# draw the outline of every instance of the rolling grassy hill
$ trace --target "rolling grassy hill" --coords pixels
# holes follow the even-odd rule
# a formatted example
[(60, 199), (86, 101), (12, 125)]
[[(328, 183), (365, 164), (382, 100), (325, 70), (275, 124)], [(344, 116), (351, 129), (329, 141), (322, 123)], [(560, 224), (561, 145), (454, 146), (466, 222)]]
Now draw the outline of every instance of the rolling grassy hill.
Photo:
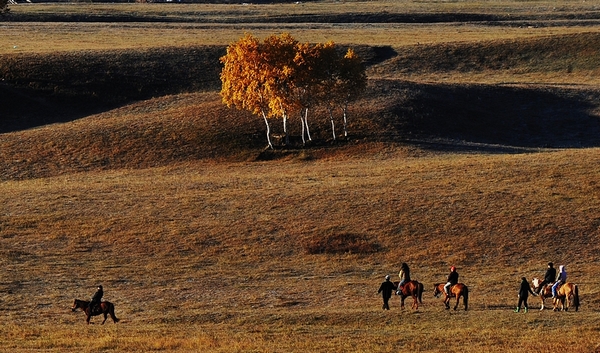
[[(316, 142), (307, 147), (266, 149), (262, 120), (220, 104), (217, 60), (225, 46), (207, 46), (11, 54), (0, 57), (2, 120), (0, 142), (0, 310), (6, 318), (0, 326), (0, 346), (18, 352), (269, 351), (388, 351), (401, 347), (419, 351), (459, 351), (449, 341), (483, 352), (571, 350), (581, 352), (597, 350), (600, 281), (597, 277), (600, 228), (600, 185), (597, 179), (600, 137), (597, 35), (589, 32), (551, 37), (405, 46), (356, 46), (368, 65), (369, 89), (351, 109), (349, 138), (332, 143), (326, 116), (317, 110), (311, 121)], [(580, 285), (583, 305), (579, 313), (531, 312), (527, 315), (512, 313), (521, 276), (542, 276), (547, 261), (568, 265), (570, 279)], [(417, 312), (400, 311), (395, 297), (392, 312), (382, 312), (376, 290), (385, 273), (395, 274), (401, 262), (410, 263), (414, 278), (425, 283), (424, 307)], [(74, 297), (87, 299), (99, 282), (105, 286), (107, 299), (116, 304), (120, 324), (84, 326), (84, 315), (67, 311)], [(471, 287), (470, 311), (446, 312), (431, 294), (432, 283), (444, 281), (449, 265), (457, 265), (463, 281)]]
[[(2, 179), (55, 175), (64, 172), (113, 168), (158, 166), (187, 160), (216, 159), (247, 160), (259, 155), (265, 144), (264, 127), (260, 119), (239, 111), (226, 109), (221, 103), (218, 95), (220, 66), (217, 59), (225, 52), (223, 47), (197, 47), (42, 54), (23, 54), (5, 55), (0, 58), (0, 70), (4, 78), (0, 99), (6, 108), (2, 118), (2, 130), (7, 132), (0, 141), (3, 164)], [(366, 145), (373, 142), (414, 145), (428, 149), (519, 151), (540, 148), (596, 147), (600, 144), (599, 95), (595, 85), (577, 85), (579, 78), (596, 76), (598, 34), (585, 34), (517, 41), (486, 42), (470, 47), (466, 44), (444, 44), (402, 48), (357, 46), (357, 50), (365, 59), (371, 79), (366, 94), (352, 107), (350, 124), (351, 140)], [(317, 111), (312, 121), (316, 141), (330, 141), (326, 114)], [(504, 85), (478, 81), (482, 78), (511, 76), (513, 82)], [(543, 83), (561, 74), (561, 81), (551, 84)], [(292, 135), (299, 135), (298, 127), (292, 123)], [(447, 77), (456, 77), (456, 82), (447, 82)], [(282, 127), (274, 122), (275, 133)], [(518, 82), (533, 78), (534, 82)], [(68, 121), (73, 123), (51, 125)]]

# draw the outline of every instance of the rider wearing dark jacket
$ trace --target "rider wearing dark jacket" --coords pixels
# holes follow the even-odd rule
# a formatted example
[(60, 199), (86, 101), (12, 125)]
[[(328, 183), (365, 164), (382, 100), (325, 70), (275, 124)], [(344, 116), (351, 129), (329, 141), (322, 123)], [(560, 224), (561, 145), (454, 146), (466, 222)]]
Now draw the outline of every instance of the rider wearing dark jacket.
[(554, 282), (556, 278), (557, 274), (552, 262), (548, 262), (548, 268), (544, 276), (544, 279), (536, 290), (536, 294), (539, 294), (540, 292), (544, 287), (546, 285)]
[(94, 294), (91, 299), (90, 306), (90, 311), (93, 312), (96, 306), (100, 304), (103, 294), (103, 289), (102, 285), (99, 285), (96, 292)]
[(450, 294), (450, 288), (458, 283), (459, 274), (458, 273), (455, 266), (452, 266), (450, 270), (451, 270), (450, 274), (448, 276), (446, 285), (444, 286), (444, 290), (447, 296), (451, 295)]

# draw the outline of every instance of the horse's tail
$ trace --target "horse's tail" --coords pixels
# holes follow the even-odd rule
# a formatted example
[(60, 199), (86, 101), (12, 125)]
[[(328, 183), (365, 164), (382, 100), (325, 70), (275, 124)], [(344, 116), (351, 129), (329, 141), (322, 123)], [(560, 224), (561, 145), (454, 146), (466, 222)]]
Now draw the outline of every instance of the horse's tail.
[(578, 311), (578, 309), (580, 305), (579, 295), (578, 290), (578, 286), (576, 285), (574, 285), (574, 289), (573, 304), (574, 308), (575, 306), (575, 311)]
[(424, 285), (421, 283), (419, 283), (417, 289), (418, 287), (418, 299), (420, 304), (422, 304), (422, 296), (424, 289)]
[(464, 287), (463, 300), (465, 308), (465, 312), (466, 311), (468, 310), (468, 306), (469, 292), (468, 287), (465, 285)]
[(116, 323), (120, 321), (121, 320), (117, 318), (114, 312), (114, 304), (111, 304), (109, 310), (109, 314), (114, 323)]

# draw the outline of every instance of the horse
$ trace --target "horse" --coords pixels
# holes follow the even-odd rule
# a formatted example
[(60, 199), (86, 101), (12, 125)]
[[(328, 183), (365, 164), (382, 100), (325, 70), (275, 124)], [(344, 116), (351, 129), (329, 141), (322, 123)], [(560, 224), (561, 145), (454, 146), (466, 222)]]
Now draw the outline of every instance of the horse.
[(554, 301), (554, 305), (553, 310), (555, 311), (559, 310), (559, 305), (561, 311), (567, 311), (571, 306), (575, 307), (575, 311), (578, 311), (580, 304), (579, 300), (578, 285), (568, 282), (566, 282), (558, 288), (557, 293), (557, 297)]
[[(461, 295), (463, 298), (463, 303), (466, 312), (468, 309), (468, 287), (462, 283), (458, 283), (450, 287), (450, 295), (445, 296), (444, 302), (446, 309), (450, 309), (450, 299), (454, 297), (456, 298), (456, 305), (454, 306), (454, 310), (458, 309)], [(445, 295), (444, 289), (445, 283), (435, 283), (434, 286), (434, 296), (439, 297), (443, 292)]]
[(92, 313), (89, 307), (90, 302), (77, 299), (75, 299), (73, 305), (71, 309), (74, 313), (79, 307), (86, 315), (86, 320), (87, 324), (90, 324), (90, 318), (93, 316), (102, 315), (105, 317), (101, 324), (104, 324), (107, 319), (107, 315), (110, 315), (114, 323), (116, 323), (120, 320), (115, 316), (114, 309), (114, 305), (106, 300), (102, 302), (98, 305)]
[[(572, 305), (577, 312), (580, 305), (578, 289), (578, 286), (572, 283), (568, 282), (560, 287), (557, 291), (557, 298), (553, 300), (553, 310), (557, 311), (560, 304), (562, 310), (567, 311)], [(552, 289), (551, 291), (552, 284), (546, 284), (543, 288), (539, 289), (541, 281), (537, 278), (532, 278), (532, 286), (535, 292), (539, 291), (539, 295), (541, 302), (541, 306), (540, 310), (545, 310), (545, 298), (552, 298)]]
[(394, 282), (394, 285), (397, 291), (396, 293), (401, 296), (401, 309), (404, 309), (404, 299), (410, 296), (413, 298), (413, 304), (411, 308), (412, 309), (418, 310), (419, 304), (422, 304), (422, 295), (424, 288), (423, 284), (417, 281), (412, 280), (408, 282), (403, 285), (401, 290), (398, 291), (399, 282)]
[(540, 289), (541, 280), (537, 278), (533, 278), (532, 281), (532, 287), (534, 292), (538, 293), (539, 296), (541, 301), (541, 306), (540, 310), (544, 310), (545, 308), (545, 299), (548, 298), (552, 298), (552, 290), (551, 292), (552, 283), (544, 285), (544, 287)]

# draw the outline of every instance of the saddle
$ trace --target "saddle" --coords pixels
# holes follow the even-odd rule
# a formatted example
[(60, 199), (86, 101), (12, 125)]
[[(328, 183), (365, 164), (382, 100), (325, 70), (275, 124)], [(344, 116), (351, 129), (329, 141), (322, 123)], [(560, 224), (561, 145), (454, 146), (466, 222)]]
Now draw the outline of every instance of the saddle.
[(98, 303), (93, 305), (91, 303), (90, 306), (90, 314), (101, 314), (102, 312), (101, 306), (101, 302)]
[[(556, 284), (556, 282), (552, 282), (545, 284), (544, 287), (545, 288), (551, 289), (554, 284)], [(563, 286), (564, 284), (565, 283), (561, 283), (557, 286), (557, 290)]]

